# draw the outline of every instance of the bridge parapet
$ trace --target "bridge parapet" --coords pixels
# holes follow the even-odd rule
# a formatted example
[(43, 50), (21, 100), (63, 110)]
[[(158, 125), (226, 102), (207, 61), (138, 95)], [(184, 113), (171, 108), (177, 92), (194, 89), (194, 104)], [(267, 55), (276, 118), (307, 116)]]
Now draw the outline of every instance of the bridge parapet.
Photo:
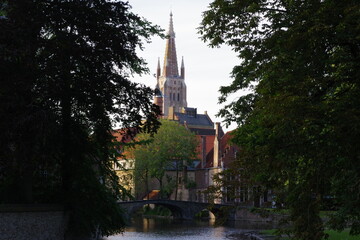
[(158, 200), (146, 200), (136, 201), (118, 202), (121, 206), (126, 212), (128, 218), (130, 218), (133, 213), (143, 206), (148, 204), (161, 205), (167, 207), (173, 214), (174, 218), (179, 219), (191, 220), (194, 219), (195, 215), (201, 211), (205, 209), (213, 212), (215, 216), (223, 216), (229, 220), (234, 220), (235, 215), (235, 211), (232, 205), (218, 204), (214, 204), (195, 202), (187, 201), (165, 200), (160, 199)]

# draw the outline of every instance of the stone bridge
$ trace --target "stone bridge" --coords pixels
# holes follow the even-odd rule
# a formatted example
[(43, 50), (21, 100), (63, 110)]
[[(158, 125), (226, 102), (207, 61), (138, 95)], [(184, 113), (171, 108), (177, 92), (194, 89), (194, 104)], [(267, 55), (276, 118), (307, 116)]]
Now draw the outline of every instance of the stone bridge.
[(216, 218), (222, 217), (228, 220), (234, 220), (235, 216), (235, 211), (232, 205), (219, 204), (199, 203), (201, 202), (184, 201), (168, 200), (161, 199), (157, 200), (147, 200), (133, 201), (119, 202), (119, 205), (124, 209), (126, 213), (128, 218), (139, 209), (143, 207), (144, 205), (149, 204), (159, 205), (163, 206), (167, 208), (171, 211), (174, 218), (179, 219), (190, 220), (194, 218), (196, 214), (203, 210), (207, 210), (213, 213)]

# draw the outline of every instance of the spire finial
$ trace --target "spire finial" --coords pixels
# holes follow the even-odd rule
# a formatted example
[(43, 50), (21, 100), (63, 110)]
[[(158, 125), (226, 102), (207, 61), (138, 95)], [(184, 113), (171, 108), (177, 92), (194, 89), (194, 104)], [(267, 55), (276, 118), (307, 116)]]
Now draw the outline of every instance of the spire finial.
[(169, 29), (168, 34), (171, 38), (175, 38), (175, 34), (173, 26), (173, 15), (171, 10), (170, 12), (170, 18)]

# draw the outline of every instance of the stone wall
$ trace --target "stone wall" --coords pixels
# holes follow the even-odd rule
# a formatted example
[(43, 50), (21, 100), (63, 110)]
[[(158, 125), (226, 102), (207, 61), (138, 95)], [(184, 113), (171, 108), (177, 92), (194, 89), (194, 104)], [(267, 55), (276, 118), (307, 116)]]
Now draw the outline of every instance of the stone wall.
[(66, 223), (66, 218), (61, 206), (49, 205), (0, 205), (0, 240), (64, 240), (64, 235)]

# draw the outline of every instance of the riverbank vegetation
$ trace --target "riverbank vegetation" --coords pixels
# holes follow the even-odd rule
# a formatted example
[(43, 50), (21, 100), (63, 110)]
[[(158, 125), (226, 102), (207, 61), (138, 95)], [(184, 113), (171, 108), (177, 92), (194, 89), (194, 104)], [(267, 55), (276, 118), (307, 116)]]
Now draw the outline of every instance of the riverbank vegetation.
[(127, 2), (118, 0), (110, 1), (68, 1), (36, 0), (27, 1), (11, 0), (1, 0), (0, 5), (0, 133), (0, 203), (14, 204), (35, 203), (55, 203), (63, 205), (69, 218), (68, 233), (82, 235), (100, 232), (106, 236), (121, 231), (124, 225), (123, 213), (117, 203), (121, 196), (121, 188), (113, 168), (120, 153), (121, 139), (118, 143), (112, 136), (112, 128), (130, 129), (134, 132), (145, 132), (154, 133), (159, 125), (157, 118), (160, 109), (150, 102), (154, 92), (150, 88), (134, 83), (129, 80), (133, 74), (142, 74), (148, 71), (142, 58), (137, 56), (136, 50), (143, 48), (143, 41), (150, 41), (150, 37), (160, 33), (160, 29), (130, 11), (131, 7)]
[[(360, 238), (357, 236), (350, 235), (350, 229), (346, 229), (340, 232), (333, 230), (325, 230), (325, 234), (327, 234), (328, 240), (357, 240)], [(276, 230), (265, 230), (260, 232), (262, 235), (269, 236), (276, 236)], [(280, 237), (279, 240), (285, 240), (289, 239), (289, 237)]]
[[(318, 240), (326, 238), (325, 227), (320, 215), (320, 211), (328, 208), (328, 200), (332, 202), (331, 206), (337, 212), (330, 217), (328, 224), (334, 229), (340, 231), (349, 226), (351, 235), (360, 235), (360, 209), (359, 205), (360, 181), (360, 108), (360, 5), (358, 0), (335, 1), (331, 0), (306, 0), (302, 1), (256, 0), (237, 1), (233, 0), (214, 0), (204, 15), (199, 31), (203, 40), (213, 47), (218, 47), (224, 44), (229, 45), (239, 55), (239, 65), (235, 66), (232, 71), (233, 81), (230, 85), (221, 87), (219, 102), (228, 104), (218, 113), (229, 123), (237, 123), (238, 127), (233, 133), (233, 140), (242, 150), (229, 175), (235, 176), (250, 188), (255, 189), (253, 195), (258, 197), (270, 188), (274, 195), (274, 203), (289, 209), (289, 215), (284, 225), (292, 228), (282, 228), (283, 233), (290, 233), (293, 239), (304, 240)], [(232, 177), (224, 187), (235, 191), (244, 184)]]
[(142, 209), (142, 216), (147, 217), (161, 217), (170, 218), (172, 217), (172, 213), (168, 208), (161, 206), (157, 206), (151, 207), (147, 205)]

